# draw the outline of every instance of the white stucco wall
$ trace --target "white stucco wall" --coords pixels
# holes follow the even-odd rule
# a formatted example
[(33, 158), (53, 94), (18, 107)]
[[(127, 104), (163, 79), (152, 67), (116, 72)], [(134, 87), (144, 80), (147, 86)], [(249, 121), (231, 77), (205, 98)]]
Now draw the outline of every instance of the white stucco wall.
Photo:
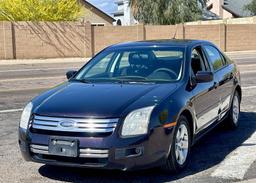
[(137, 24), (137, 22), (134, 18), (132, 14), (131, 7), (130, 9), (129, 3), (130, 5), (130, 0), (122, 0), (124, 1), (123, 5), (118, 5), (118, 11), (122, 11), (124, 12), (124, 16), (115, 16), (116, 21), (117, 20), (120, 19), (122, 23), (123, 26), (127, 26)]
[(210, 11), (216, 14), (222, 18), (232, 18), (232, 14), (223, 9), (222, 6), (224, 1), (222, 0), (209, 0), (207, 3), (208, 5), (213, 4), (213, 8)]

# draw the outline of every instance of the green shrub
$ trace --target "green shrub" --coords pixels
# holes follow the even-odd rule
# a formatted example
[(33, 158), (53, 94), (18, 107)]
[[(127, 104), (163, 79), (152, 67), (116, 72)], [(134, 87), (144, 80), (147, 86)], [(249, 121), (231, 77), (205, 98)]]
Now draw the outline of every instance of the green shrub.
[(246, 10), (250, 11), (251, 15), (255, 16), (256, 14), (256, 0), (252, 0), (251, 3), (250, 3), (246, 5), (245, 6), (245, 10)]
[(81, 16), (84, 12), (83, 11), (82, 5), (76, 0), (0, 0), (0, 20), (15, 21), (69, 21), (76, 20), (81, 17)]

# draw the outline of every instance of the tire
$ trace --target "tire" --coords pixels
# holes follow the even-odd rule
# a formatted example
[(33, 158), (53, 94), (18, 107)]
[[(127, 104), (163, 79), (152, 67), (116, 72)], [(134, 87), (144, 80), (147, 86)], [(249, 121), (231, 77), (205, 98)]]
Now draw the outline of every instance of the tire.
[(237, 91), (236, 91), (233, 97), (231, 105), (227, 119), (225, 124), (228, 129), (236, 129), (239, 125), (240, 108), (240, 104), (241, 98), (238, 93)]
[[(170, 152), (167, 159), (165, 165), (161, 167), (165, 172), (169, 173), (169, 172), (173, 173), (177, 173), (183, 170), (187, 165), (189, 161), (191, 145), (191, 132), (190, 130), (188, 121), (186, 117), (184, 116), (180, 116), (176, 127), (174, 132), (171, 147)], [(179, 143), (177, 142), (180, 140), (182, 140), (182, 138), (179, 138), (179, 134), (180, 134), (182, 129), (187, 131), (185, 135), (182, 137), (185, 137), (185, 142), (184, 140)], [(178, 152), (182, 153), (181, 152), (182, 147), (179, 145), (184, 144), (181, 146), (186, 147), (187, 147), (187, 152), (185, 147), (183, 151), (186, 155), (186, 157), (183, 153), (183, 157), (185, 157), (185, 159), (182, 159), (182, 158)], [(186, 141), (186, 137), (187, 139), (187, 144)]]

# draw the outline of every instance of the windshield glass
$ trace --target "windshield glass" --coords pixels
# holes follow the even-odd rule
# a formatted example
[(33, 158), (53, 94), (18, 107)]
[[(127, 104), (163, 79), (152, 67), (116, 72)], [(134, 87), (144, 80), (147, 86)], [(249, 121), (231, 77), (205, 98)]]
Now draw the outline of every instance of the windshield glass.
[(174, 82), (180, 80), (182, 74), (184, 58), (185, 48), (169, 47), (167, 48), (145, 48), (123, 49), (119, 49), (104, 51), (99, 54), (95, 57), (78, 73), (74, 79), (76, 80), (92, 82), (158, 82)]

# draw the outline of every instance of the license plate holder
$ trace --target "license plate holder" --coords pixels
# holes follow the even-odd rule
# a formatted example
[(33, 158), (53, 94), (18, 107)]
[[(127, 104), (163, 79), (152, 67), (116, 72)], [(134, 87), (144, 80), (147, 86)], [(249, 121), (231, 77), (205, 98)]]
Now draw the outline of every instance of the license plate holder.
[(49, 147), (48, 151), (50, 155), (62, 156), (69, 157), (78, 157), (78, 140), (74, 139), (64, 138), (50, 137), (49, 142)]

